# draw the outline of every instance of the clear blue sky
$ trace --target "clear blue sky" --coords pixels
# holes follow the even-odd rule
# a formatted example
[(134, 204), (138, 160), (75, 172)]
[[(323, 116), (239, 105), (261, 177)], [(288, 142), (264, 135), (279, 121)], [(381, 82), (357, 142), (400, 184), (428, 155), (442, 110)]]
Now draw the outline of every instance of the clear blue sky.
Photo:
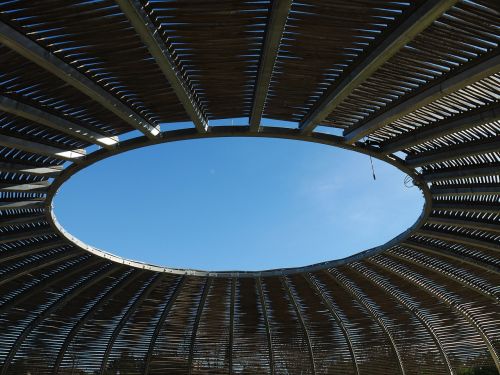
[(64, 184), (55, 200), (55, 212), (60, 223), (72, 234), (87, 243), (123, 257), (160, 265), (211, 270), (257, 270), (305, 265), (344, 257), (383, 243), (400, 233), (415, 222), (422, 209), (423, 199), (418, 188), (407, 189), (403, 184), (404, 174), (390, 165), (374, 160), (377, 181), (372, 180), (370, 162), (367, 156), (323, 145), (285, 140), (241, 138), (223, 138), (175, 142), (132, 151), (103, 161), (77, 174)]

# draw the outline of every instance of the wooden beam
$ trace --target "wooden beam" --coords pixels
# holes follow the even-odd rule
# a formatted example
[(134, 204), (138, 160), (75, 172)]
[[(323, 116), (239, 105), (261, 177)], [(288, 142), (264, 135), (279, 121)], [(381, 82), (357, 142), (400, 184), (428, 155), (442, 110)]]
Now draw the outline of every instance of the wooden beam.
[(148, 375), (151, 361), (156, 341), (159, 335), (165, 321), (170, 311), (184, 284), (186, 276), (182, 275), (178, 280), (174, 288), (173, 292), (163, 310), (157, 322), (149, 344), (148, 350), (145, 357), (144, 362), (144, 368), (143, 375)]
[(500, 371), (500, 359), (496, 349), (489, 337), (477, 319), (468, 309), (466, 304), (461, 304), (453, 298), (443, 293), (442, 290), (437, 288), (427, 281), (423, 280), (422, 276), (409, 269), (405, 270), (408, 272), (403, 272), (399, 269), (397, 269), (372, 258), (367, 258), (366, 261), (376, 265), (412, 284), (417, 288), (428, 293), (438, 300), (444, 303), (451, 309), (460, 314), (476, 331), (482, 339), (490, 354), (498, 370)]
[(125, 104), (92, 80), (32, 40), (8, 25), (4, 22), (0, 22), (0, 43), (13, 50), (34, 63), (38, 65), (100, 104), (128, 124), (153, 140), (160, 132), (159, 127), (151, 123), (132, 110), (129, 106)]
[(16, 307), (32, 298), (34, 296), (38, 296), (46, 290), (50, 290), (51, 287), (60, 283), (61, 281), (69, 279), (77, 274), (87, 270), (103, 260), (89, 254), (83, 254), (84, 259), (80, 260), (75, 264), (69, 267), (71, 268), (58, 271), (56, 275), (51, 275), (38, 281), (35, 285), (30, 286), (27, 290), (17, 295), (0, 305), (0, 314), (10, 310), (11, 311)]
[(228, 356), (229, 366), (229, 375), (233, 375), (233, 356), (234, 334), (235, 308), (236, 288), (237, 278), (231, 278), (231, 285), (230, 308), (230, 318), (229, 341)]
[(407, 240), (403, 242), (402, 241), (401, 246), (407, 247), (418, 251), (422, 251), (435, 256), (440, 256), (449, 259), (453, 261), (465, 263), (472, 266), (480, 269), (483, 271), (491, 272), (500, 273), (500, 269), (499, 267), (482, 262), (478, 261), (473, 258), (461, 254), (456, 252), (457, 251), (442, 248), (423, 243), (419, 243), (415, 241), (411, 240)]
[(63, 169), (63, 165), (45, 166), (43, 167), (11, 162), (0, 162), (0, 171), (5, 172), (25, 174), (30, 175), (37, 176), (54, 177), (60, 174)]
[(182, 73), (173, 57), (170, 53), (166, 44), (161, 36), (161, 32), (157, 29), (139, 0), (117, 0), (117, 2), (123, 12), (127, 17), (137, 33), (141, 38), (147, 48), (173, 89), (182, 105), (199, 132), (206, 132), (208, 129), (208, 121), (203, 110), (199, 105), (194, 91), (188, 81), (182, 77)]
[(36, 271), (50, 266), (57, 263), (63, 262), (67, 260), (75, 257), (82, 254), (80, 252), (71, 250), (50, 255), (25, 264), (23, 268), (20, 270), (13, 271), (4, 275), (0, 279), (0, 286), (12, 281), (25, 275)]
[(378, 324), (387, 337), (399, 367), (401, 375), (405, 375), (405, 371), (400, 351), (396, 344), (393, 333), (391, 331), (380, 314), (373, 308), (365, 297), (354, 288), (353, 283), (339, 271), (335, 268), (323, 271), (358, 302), (363, 306), (368, 313)]
[(467, 237), (453, 234), (440, 232), (426, 229), (420, 229), (415, 232), (415, 235), (421, 235), (425, 237), (443, 240), (461, 244), (475, 248), (481, 248), (491, 250), (495, 252), (500, 251), (500, 244), (495, 243)]
[(4, 227), (21, 225), (25, 225), (39, 223), (47, 223), (47, 217), (43, 214), (39, 214), (27, 213), (29, 214), (13, 215), (4, 215), (0, 216), (0, 227)]
[(280, 44), (292, 2), (292, 0), (274, 0), (271, 7), (264, 41), (262, 49), (259, 68), (254, 91), (252, 109), (249, 122), (251, 131), (258, 131), (265, 105), (273, 72), (279, 49)]
[(41, 253), (53, 249), (64, 246), (68, 244), (66, 240), (61, 239), (57, 239), (49, 242), (38, 242), (23, 246), (19, 246), (9, 251), (3, 251), (0, 257), (0, 264), (21, 258), (26, 258), (34, 254)]
[(135, 270), (132, 268), (110, 287), (104, 294), (100, 295), (96, 302), (77, 320), (75, 324), (67, 334), (62, 345), (61, 346), (52, 369), (53, 374), (58, 374), (66, 353), (74, 339), (80, 330), (99, 310), (101, 308), (123, 290), (127, 290), (130, 285), (137, 280), (141, 274), (141, 270)]
[(487, 139), (483, 141), (470, 143), (468, 142), (458, 146), (435, 150), (412, 156), (408, 155), (405, 160), (406, 164), (414, 168), (417, 167), (432, 164), (473, 156), (479, 155), (487, 153), (498, 152), (500, 149), (500, 137), (492, 139)]
[(443, 201), (432, 201), (432, 210), (450, 211), (457, 212), (468, 212), (490, 214), (498, 214), (500, 207), (496, 205), (489, 204), (473, 203), (458, 203)]
[(306, 115), (299, 127), (302, 133), (312, 133), (317, 126), (340, 104), (377, 70), (408, 43), (429, 26), (445, 12), (457, 2), (457, 0), (429, 0), (419, 7), (394, 30), (389, 33), (387, 37), (352, 70), (345, 75), (332, 91), (327, 91), (314, 107), (311, 112)]
[[(23, 240), (40, 237), (45, 235), (54, 234), (54, 229), (48, 225), (47, 227), (35, 228), (29, 228), (28, 230), (24, 229), (20, 231), (13, 233), (1, 233), (0, 244), (4, 244), (10, 242)], [(0, 257), (1, 261), (5, 261), (4, 257)]]
[(2, 146), (24, 151), (36, 154), (41, 155), (52, 157), (58, 159), (70, 161), (78, 161), (79, 158), (83, 158), (85, 155), (85, 150), (81, 149), (71, 150), (66, 150), (44, 144), (4, 135), (0, 135), (0, 146)]
[(19, 181), (11, 182), (0, 182), (0, 191), (9, 192), (7, 191), (20, 192), (26, 192), (30, 191), (38, 192), (45, 191), (50, 187), (51, 182), (47, 180), (42, 181), (30, 182), (19, 184)]
[(42, 322), (54, 312), (63, 307), (73, 299), (91, 287), (97, 284), (116, 271), (120, 267), (108, 265), (99, 271), (100, 272), (89, 277), (84, 281), (78, 284), (76, 282), (74, 287), (51, 303), (46, 307), (26, 326), (10, 348), (4, 361), (0, 373), (0, 375), (7, 375), (8, 368), (22, 344), (33, 330)]
[(201, 297), (198, 307), (192, 331), (190, 344), (189, 348), (188, 363), (188, 375), (192, 374), (194, 355), (194, 348), (200, 321), (209, 291), (211, 286), (212, 278), (207, 277), (205, 283)]
[(412, 96), (407, 99), (403, 98), (402, 102), (379, 115), (358, 127), (354, 129), (346, 129), (344, 132), (344, 141), (349, 144), (352, 144), (364, 137), (406, 115), (416, 110), (437, 100), (491, 75), (497, 73), (500, 68), (500, 55), (497, 55), (452, 75), (443, 81), (434, 84), (430, 83), (430, 86), (416, 95)]
[(461, 196), (468, 195), (466, 196), (475, 195), (500, 195), (500, 185), (475, 186), (465, 187), (442, 186), (432, 186), (430, 190), (432, 195), (437, 196)]
[[(467, 280), (465, 275), (466, 271), (461, 270), (458, 272), (464, 273), (464, 275), (458, 275), (438, 265), (432, 264), (433, 260), (435, 263), (436, 258), (432, 257), (430, 261), (427, 258), (427, 262), (423, 262), (410, 256), (409, 254), (404, 254), (402, 255), (395, 252), (384, 253), (387, 257), (395, 259), (401, 262), (419, 267), (424, 268), (428, 271), (431, 271), (445, 278), (450, 279), (466, 288), (467, 288), (489, 299), (494, 303), (500, 302), (500, 297), (496, 295), (494, 291), (493, 292), (482, 286), (476, 282), (469, 280)], [(424, 256), (428, 256), (425, 253)]]
[(329, 299), (328, 300), (321, 289), (317, 284), (315, 280), (312, 278), (310, 273), (303, 273), (303, 276), (308, 283), (316, 294), (320, 297), (322, 302), (329, 311), (330, 314), (338, 324), (342, 332), (347, 344), (352, 361), (354, 369), (356, 375), (360, 375), (359, 362), (354, 349), (354, 345), (349, 330), (346, 325), (342, 317), (337, 313), (336, 309)]
[(292, 292), (289, 286), (288, 280), (286, 276), (282, 276), (281, 279), (282, 283), (293, 306), (296, 314), (298, 318), (300, 324), (306, 338), (307, 345), (310, 362), (311, 365), (312, 375), (316, 375), (316, 368), (313, 350), (309, 332), (295, 297)]
[(4, 210), (23, 209), (44, 208), (45, 206), (45, 201), (43, 200), (28, 200), (24, 201), (4, 202), (0, 201), (0, 211)]
[(107, 343), (105, 352), (104, 352), (99, 374), (101, 375), (105, 375), (106, 371), (106, 366), (112, 349), (114, 344), (120, 333), (132, 315), (143, 301), (148, 297), (158, 284), (162, 278), (162, 274), (158, 272), (148, 281), (147, 285), (144, 289), (136, 298), (121, 318), (119, 322), (115, 327)]
[(452, 118), (448, 121), (432, 124), (423, 128), (417, 128), (410, 132), (400, 136), (383, 144), (382, 151), (384, 154), (388, 154), (403, 150), (422, 143), (448, 135), (486, 124), (500, 119), (500, 107), (496, 106), (483, 112), (472, 114), (466, 113)]
[(80, 139), (90, 144), (96, 144), (108, 149), (113, 149), (118, 142), (117, 137), (108, 137), (88, 129), (63, 118), (37, 108), (4, 96), (0, 96), (0, 110), (42, 125), (75, 138)]
[(273, 350), (273, 346), (271, 328), (269, 323), (269, 319), (267, 309), (264, 293), (263, 291), (261, 277), (257, 277), (256, 280), (257, 285), (256, 285), (259, 298), (262, 309), (263, 318), (265, 326), (268, 343), (270, 373), (270, 375), (274, 375), (275, 373), (274, 357)]
[(432, 216), (427, 219), (426, 223), (438, 225), (453, 226), (467, 228), (496, 233), (500, 233), (500, 224), (488, 223), (486, 222), (474, 221), (470, 218), (466, 217), (462, 219), (463, 218), (450, 218), (434, 217)]
[(441, 169), (424, 171), (421, 176), (424, 181), (429, 182), (448, 180), (463, 178), (474, 177), (490, 176), (496, 175), (500, 175), (500, 166), (473, 166), (469, 166), (461, 167), (457, 169)]
[(393, 298), (400, 304), (423, 325), (425, 329), (431, 337), (439, 351), (445, 365), (450, 375), (454, 375), (455, 373), (450, 360), (435, 328), (431, 321), (422, 313), (418, 307), (418, 304), (408, 300), (403, 293), (399, 292), (396, 288), (373, 271), (360, 263), (354, 263), (348, 266), (357, 272), (360, 276), (364, 278)]

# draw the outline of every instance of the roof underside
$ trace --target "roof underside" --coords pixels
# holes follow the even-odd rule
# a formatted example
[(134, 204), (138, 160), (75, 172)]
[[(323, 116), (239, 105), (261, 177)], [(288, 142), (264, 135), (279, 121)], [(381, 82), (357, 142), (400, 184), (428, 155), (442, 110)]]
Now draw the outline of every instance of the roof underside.
[[(171, 0), (142, 2), (138, 0), (44, 0), (0, 1), (0, 375), (37, 374), (429, 374), (495, 373), (500, 370), (500, 95), (500, 2), (496, 0), (461, 1), (273, 0)], [(248, 117), (248, 125), (229, 130), (237, 135), (262, 136), (280, 131), (287, 136), (316, 141), (327, 139), (334, 144), (371, 154), (405, 169), (430, 192), (425, 220), (382, 251), (361, 255), (353, 260), (303, 270), (247, 275), (168, 273), (121, 263), (90, 253), (60, 233), (51, 218), (50, 203), (54, 188), (68, 169), (89, 164), (96, 155), (120, 152), (120, 135), (136, 130), (142, 142), (154, 144), (177, 134), (169, 124), (186, 120), (186, 138), (222, 132), (209, 121)], [(287, 129), (265, 127), (265, 119), (288, 120)]]

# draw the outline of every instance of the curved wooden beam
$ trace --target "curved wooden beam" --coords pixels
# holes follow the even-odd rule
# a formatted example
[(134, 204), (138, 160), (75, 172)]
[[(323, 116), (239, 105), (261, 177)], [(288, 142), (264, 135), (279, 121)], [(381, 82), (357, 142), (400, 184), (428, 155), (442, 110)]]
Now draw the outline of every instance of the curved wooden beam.
[(384, 320), (370, 304), (363, 295), (362, 295), (353, 287), (352, 282), (345, 277), (341, 272), (333, 268), (332, 269), (323, 271), (332, 279), (352, 296), (356, 301), (360, 303), (374, 320), (375, 320), (387, 337), (389, 341), (399, 367), (401, 375), (405, 375), (405, 371), (402, 358), (391, 331), (384, 321)]
[(382, 263), (378, 260), (371, 258), (366, 260), (367, 262), (372, 263), (387, 270), (390, 273), (394, 274), (411, 283), (419, 289), (424, 291), (441, 301), (460, 314), (465, 320), (471, 324), (482, 339), (492, 358), (498, 371), (500, 371), (500, 361), (499, 356), (495, 347), (485, 332), (480, 323), (478, 323), (474, 316), (468, 311), (467, 307), (459, 303), (452, 298), (445, 295), (430, 284), (422, 280), (422, 277), (412, 271), (403, 272), (395, 269)]
[(380, 114), (357, 128), (344, 130), (344, 139), (346, 143), (352, 144), (364, 137), (402, 117), (438, 99), (446, 96), (482, 79), (498, 72), (500, 65), (500, 56), (497, 55), (452, 75), (445, 80), (434, 84), (420, 92), (420, 93), (402, 101), (401, 103)]
[(274, 0), (271, 7), (264, 41), (262, 49), (259, 68), (255, 85), (252, 109), (249, 121), (251, 131), (258, 131), (260, 126), (261, 119), (269, 89), (274, 67), (279, 50), (280, 43), (283, 35), (287, 20), (293, 0)]
[(302, 329), (305, 335), (308, 349), (308, 352), (310, 359), (312, 374), (315, 375), (316, 373), (316, 369), (314, 355), (311, 342), (310, 335), (299, 307), (297, 304), (295, 297), (292, 292), (289, 286), (288, 281), (286, 276), (282, 276), (281, 280), (289, 297), (291, 301), (299, 321)]
[(454, 117), (447, 121), (429, 125), (422, 128), (417, 128), (413, 131), (409, 132), (394, 139), (384, 143), (382, 147), (382, 152), (389, 154), (397, 151), (406, 149), (416, 145), (448, 135), (486, 124), (500, 119), (500, 106), (497, 105), (483, 112), (471, 114), (467, 112), (463, 114)]
[(266, 331), (268, 342), (269, 355), (270, 375), (274, 375), (275, 373), (274, 357), (273, 350), (272, 335), (270, 327), (269, 322), (266, 303), (262, 286), (262, 282), (260, 277), (257, 277), (256, 280), (257, 284), (257, 288), (262, 308), (263, 315)]
[(13, 99), (5, 96), (0, 96), (0, 110), (42, 125), (75, 138), (80, 139), (90, 144), (95, 144), (111, 150), (118, 142), (117, 137), (111, 137), (103, 135), (72, 122), (62, 117), (57, 116), (51, 113)]
[(199, 106), (195, 91), (186, 79), (184, 79), (177, 63), (170, 53), (166, 44), (161, 36), (161, 32), (156, 28), (153, 22), (139, 0), (116, 0), (122, 11), (127, 17), (137, 33), (141, 38), (160, 69), (168, 81), (196, 128), (200, 132), (206, 132), (209, 128), (207, 119), (202, 108)]
[(434, 342), (450, 375), (454, 375), (455, 373), (451, 364), (450, 360), (432, 323), (425, 315), (421, 313), (417, 307), (412, 303), (400, 292), (389, 283), (381, 278), (380, 276), (370, 269), (359, 263), (356, 263), (348, 266), (360, 275), (392, 297), (405, 307), (409, 314), (413, 315), (418, 320), (419, 320)]
[(320, 297), (322, 302), (327, 308), (332, 316), (339, 326), (344, 336), (352, 359), (353, 365), (356, 375), (360, 375), (359, 361), (355, 353), (353, 341), (350, 334), (349, 330), (331, 302), (326, 297), (323, 292), (312, 277), (310, 273), (306, 273), (302, 275), (312, 288), (315, 293)]
[(144, 371), (143, 375), (148, 375), (153, 352), (155, 344), (160, 332), (163, 325), (176, 299), (180, 292), (185, 281), (186, 276), (182, 275), (179, 279), (172, 294), (164, 308), (157, 323), (149, 344), (149, 346), (144, 362)]
[(87, 310), (83, 316), (79, 318), (75, 325), (71, 329), (66, 336), (56, 358), (52, 371), (53, 375), (57, 375), (58, 374), (66, 352), (74, 339), (80, 330), (87, 322), (90, 319), (97, 313), (99, 309), (116, 296), (120, 292), (127, 289), (129, 285), (135, 281), (141, 275), (141, 271), (131, 270), (127, 270), (129, 271), (125, 274), (111, 286), (109, 290), (99, 297), (97, 301)]
[(305, 116), (299, 127), (302, 133), (310, 133), (340, 104), (358, 87), (402, 48), (430, 25), (452, 6), (458, 2), (455, 0), (427, 0), (424, 4), (419, 7), (377, 46), (351, 71), (346, 74), (336, 86), (334, 90), (328, 91), (323, 96), (313, 108), (311, 112)]
[(130, 125), (144, 134), (149, 138), (155, 138), (160, 132), (159, 127), (151, 123), (133, 111), (133, 110), (92, 80), (32, 40), (16, 30), (4, 22), (0, 22), (0, 43), (13, 50), (75, 88), (95, 101)]
[(191, 338), (189, 350), (188, 365), (188, 374), (191, 375), (192, 371), (194, 356), (194, 348), (198, 329), (201, 318), (208, 294), (211, 286), (212, 278), (207, 277), (205, 283), (202, 294), (197, 311), (196, 317), (194, 323)]
[(97, 284), (110, 275), (118, 270), (117, 266), (113, 267), (109, 262), (98, 273), (91, 276), (86, 280), (78, 285), (76, 282), (74, 288), (62, 296), (52, 303), (37, 315), (27, 326), (21, 333), (11, 347), (7, 355), (0, 372), (0, 375), (6, 375), (8, 368), (22, 344), (29, 335), (39, 324), (53, 313), (64, 306), (75, 297), (84, 291)]

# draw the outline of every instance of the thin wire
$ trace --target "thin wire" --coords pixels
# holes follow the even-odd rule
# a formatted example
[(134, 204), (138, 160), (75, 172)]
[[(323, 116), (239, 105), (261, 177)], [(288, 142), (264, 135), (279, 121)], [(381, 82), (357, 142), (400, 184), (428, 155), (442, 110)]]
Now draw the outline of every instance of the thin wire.
[[(369, 154), (369, 156), (372, 172), (372, 176), (374, 180), (376, 180), (375, 169), (374, 171), (374, 166), (371, 154)], [(369, 146), (370, 145), (370, 141), (369, 136), (365, 138), (365, 144), (366, 142)]]
[(373, 179), (376, 180), (376, 176), (375, 174), (373, 162), (372, 157), (373, 156), (369, 155), (371, 166)]

